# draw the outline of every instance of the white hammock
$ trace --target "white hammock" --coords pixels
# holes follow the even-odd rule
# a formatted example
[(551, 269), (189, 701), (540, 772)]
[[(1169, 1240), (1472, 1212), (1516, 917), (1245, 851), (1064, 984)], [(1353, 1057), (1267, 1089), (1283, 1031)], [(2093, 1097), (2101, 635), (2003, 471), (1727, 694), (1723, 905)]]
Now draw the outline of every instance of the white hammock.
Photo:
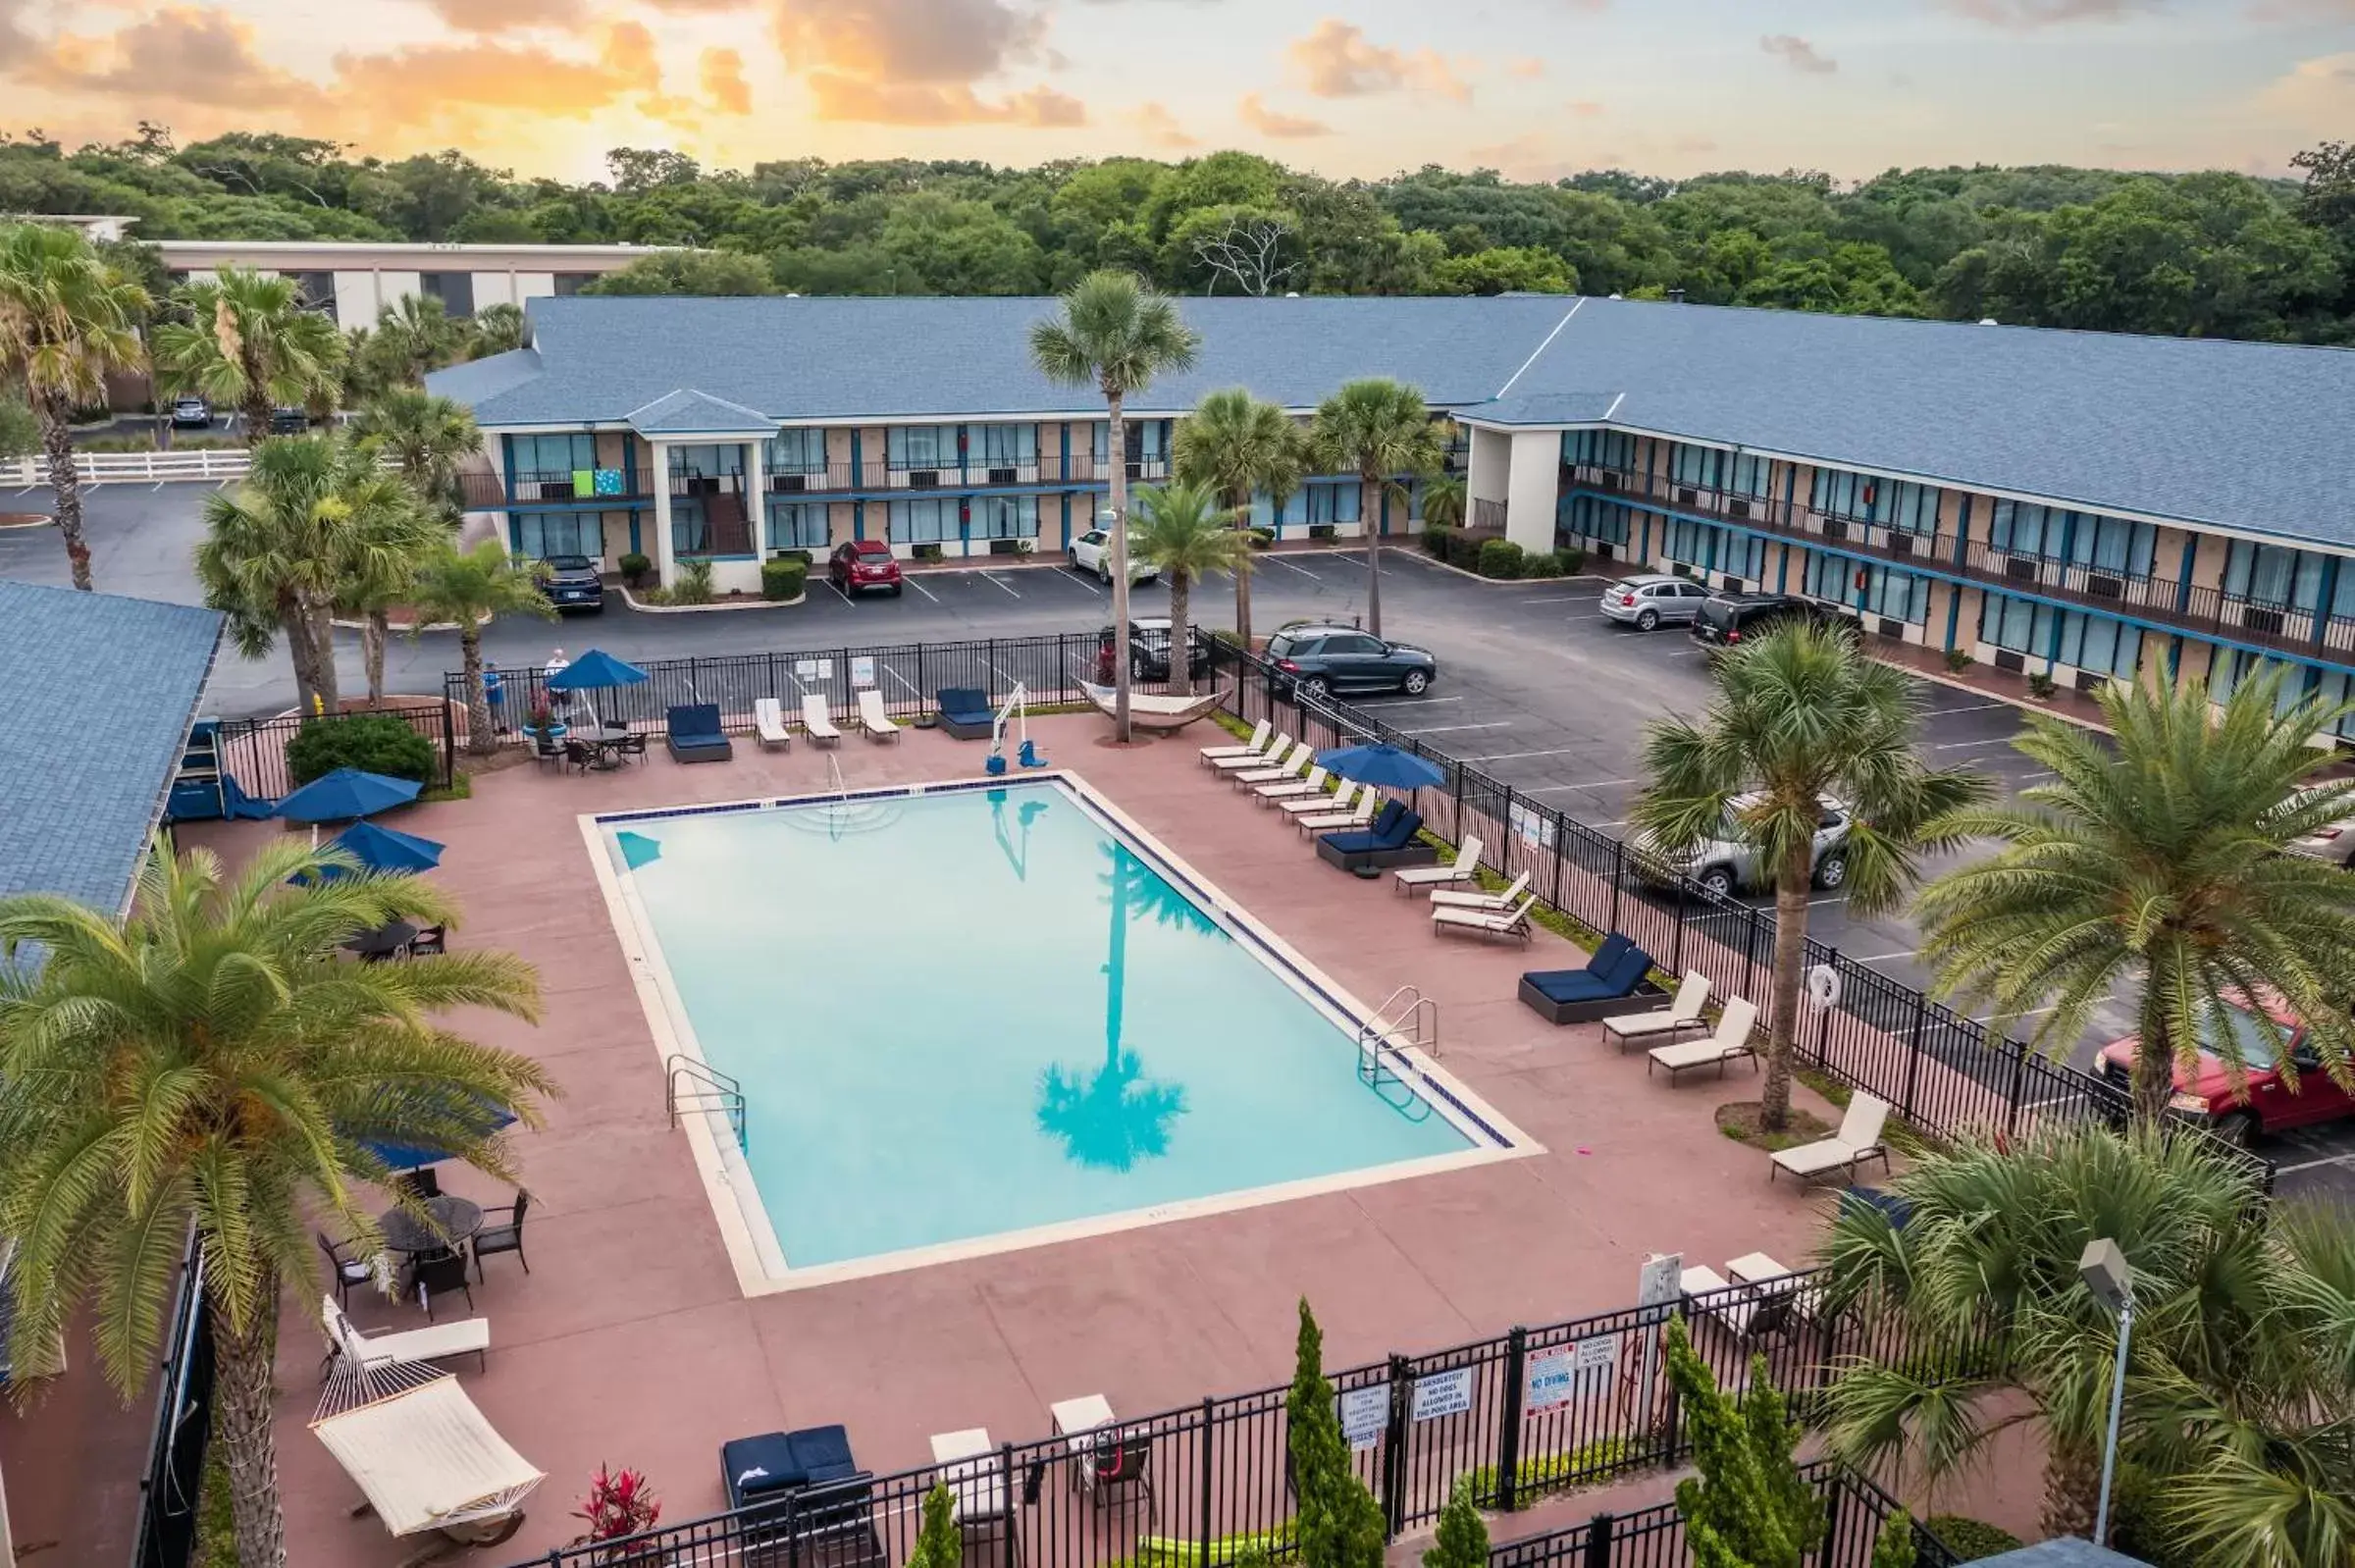
[[(1139, 728), (1164, 732), (1178, 731), (1210, 714), (1226, 701), (1230, 690), (1222, 688), (1188, 698), (1131, 692), (1130, 716), (1132, 724)], [(1081, 681), (1077, 684), (1090, 703), (1108, 717), (1116, 714), (1117, 689)]]
[(545, 1475), (520, 1456), (489, 1423), (450, 1373), (420, 1363), (389, 1361), (363, 1365), (340, 1353), (310, 1427), (361, 1490), (390, 1533), (395, 1538), (518, 1515), (522, 1501), (545, 1480)]

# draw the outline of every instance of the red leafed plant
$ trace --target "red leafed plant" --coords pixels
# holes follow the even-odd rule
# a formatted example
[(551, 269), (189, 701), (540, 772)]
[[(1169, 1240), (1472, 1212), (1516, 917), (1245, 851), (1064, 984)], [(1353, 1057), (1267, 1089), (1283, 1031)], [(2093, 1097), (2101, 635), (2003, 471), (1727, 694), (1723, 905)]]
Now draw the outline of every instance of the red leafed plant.
[(583, 1507), (573, 1513), (588, 1522), (588, 1531), (573, 1542), (577, 1545), (618, 1541), (653, 1528), (658, 1520), (661, 1508), (643, 1473), (632, 1469), (610, 1470), (602, 1464), (593, 1477)]

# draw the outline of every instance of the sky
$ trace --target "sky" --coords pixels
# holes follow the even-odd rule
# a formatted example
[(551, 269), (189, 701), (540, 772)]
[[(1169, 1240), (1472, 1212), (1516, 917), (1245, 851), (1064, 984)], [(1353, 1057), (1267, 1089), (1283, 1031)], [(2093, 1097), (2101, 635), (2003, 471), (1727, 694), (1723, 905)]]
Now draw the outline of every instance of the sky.
[(2355, 0), (0, 0), (0, 131), (38, 128), (68, 143), (127, 138), (139, 119), (169, 125), (182, 144), (232, 128), (329, 137), (385, 157), (449, 146), (517, 174), (596, 179), (609, 146), (674, 147), (715, 167), (785, 158), (953, 157), (1008, 163), (1242, 147), (1336, 177), (1377, 177), (1433, 163), (1537, 180), (1606, 166), (1676, 178), (1714, 169), (1816, 169), (1853, 181), (1898, 166), (2033, 162), (2280, 174), (2298, 148), (2355, 134)]

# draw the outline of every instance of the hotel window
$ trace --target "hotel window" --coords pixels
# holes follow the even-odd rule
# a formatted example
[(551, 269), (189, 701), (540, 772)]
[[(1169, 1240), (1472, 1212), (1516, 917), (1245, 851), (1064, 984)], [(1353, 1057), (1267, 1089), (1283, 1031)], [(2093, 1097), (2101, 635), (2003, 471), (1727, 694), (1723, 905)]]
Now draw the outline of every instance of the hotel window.
[(1723, 465), (1724, 489), (1731, 495), (1761, 498), (1768, 497), (1771, 478), (1772, 460), (1738, 451)]
[(1038, 532), (1038, 497), (1034, 496), (994, 496), (975, 497), (970, 504), (969, 537), (975, 539), (1035, 538)]
[(824, 502), (771, 502), (766, 509), (765, 543), (768, 549), (774, 551), (797, 549), (823, 552), (829, 542), (828, 508)]
[(955, 426), (906, 426), (890, 428), (887, 433), (887, 460), (890, 468), (896, 470), (934, 470), (959, 466)]
[(1873, 476), (1836, 469), (1815, 468), (1810, 493), (1810, 505), (1815, 511), (1829, 516), (1864, 520), (1872, 520), (1881, 486), (1886, 483)]
[[(1125, 421), (1127, 461), (1159, 463), (1167, 454), (1169, 422), (1155, 419), (1131, 419)], [(1093, 428), (1092, 450), (1098, 465), (1107, 461), (1109, 453), (1109, 422), (1097, 422)]]
[(974, 466), (996, 470), (1014, 469), (1019, 471), (1033, 468), (1036, 462), (1036, 427), (1030, 423), (980, 425), (972, 428), (969, 444)]
[(1361, 487), (1353, 484), (1308, 486), (1303, 493), (1307, 503), (1304, 521), (1313, 525), (1356, 523), (1360, 518)]
[(471, 317), (474, 312), (474, 278), (470, 272), (427, 272), (419, 275), (421, 293), (442, 302), (445, 316), (453, 320)]
[(567, 476), (597, 467), (595, 435), (585, 432), (563, 435), (518, 435), (511, 438), (512, 478), (528, 475), (550, 477)]
[(1631, 471), (1635, 468), (1634, 438), (1623, 431), (1590, 430), (1564, 431), (1562, 460), (1568, 464)]
[(1941, 494), (1939, 488), (1910, 482), (1887, 482), (1879, 500), (1878, 518), (1890, 528), (1916, 534), (1936, 534)]
[[(2211, 696), (2219, 703), (2225, 701), (2240, 687), (2271, 676), (2279, 680), (2276, 701), (2276, 712), (2286, 712), (2307, 697), (2313, 667), (2265, 655), (2252, 650), (2219, 649), (2215, 653), (2210, 679)], [(2343, 695), (2344, 676), (2339, 678), (2339, 695)], [(2326, 688), (2330, 684), (2328, 673), (2324, 677)]]
[(2006, 650), (2103, 674), (2131, 679), (2140, 664), (2142, 640), (2140, 629), (2109, 617), (2066, 610), (2013, 596), (1990, 593), (1984, 597), (1981, 614), (1981, 640)]
[(553, 291), (556, 297), (571, 297), (577, 295), (585, 286), (595, 281), (599, 275), (588, 273), (569, 273), (559, 272), (552, 275)]
[(2157, 530), (2153, 524), (2079, 513), (2070, 547), (2070, 560), (2101, 572), (2147, 579), (2153, 570)]
[(1848, 557), (1817, 551), (1809, 554), (1804, 579), (1804, 590), (1810, 596), (1856, 609), (1865, 615), (1919, 624), (1926, 619), (1929, 594), (1929, 580), (1913, 574), (1879, 565), (1865, 565)]
[(2325, 557), (2305, 551), (2236, 540), (2230, 543), (2223, 585), (2224, 596), (2260, 605), (2312, 611), (2320, 602)]
[(296, 288), (298, 307), (306, 311), (333, 314), (336, 304), (335, 275), (330, 271), (303, 271), (283, 274)]
[(764, 443), (763, 460), (769, 473), (811, 474), (823, 472), (826, 464), (825, 431), (814, 428), (785, 429)]
[(1714, 448), (1680, 443), (1672, 445), (1670, 469), (1673, 482), (1676, 487), (1708, 490), (1716, 490), (1720, 458), (1726, 455)]
[(516, 520), (516, 549), (521, 555), (538, 560), (559, 555), (581, 555), (597, 561), (603, 559), (603, 515), (596, 513), (521, 513)]
[[(2343, 670), (2322, 670), (2313, 694), (2334, 705), (2343, 704), (2355, 699), (2355, 677)], [(2355, 740), (2355, 711), (2351, 711), (2337, 721), (2332, 732), (2343, 740)]]
[(1631, 511), (1624, 503), (1605, 500), (1590, 496), (1573, 495), (1561, 497), (1557, 504), (1557, 529), (1574, 536), (1623, 547), (1629, 540)]
[(1669, 518), (1664, 529), (1663, 553), (1668, 559), (1707, 570), (1723, 572), (1753, 583), (1763, 576), (1765, 540), (1706, 523)]
[(895, 500), (889, 504), (889, 537), (893, 544), (912, 544), (957, 542), (963, 538), (960, 500), (952, 497)]

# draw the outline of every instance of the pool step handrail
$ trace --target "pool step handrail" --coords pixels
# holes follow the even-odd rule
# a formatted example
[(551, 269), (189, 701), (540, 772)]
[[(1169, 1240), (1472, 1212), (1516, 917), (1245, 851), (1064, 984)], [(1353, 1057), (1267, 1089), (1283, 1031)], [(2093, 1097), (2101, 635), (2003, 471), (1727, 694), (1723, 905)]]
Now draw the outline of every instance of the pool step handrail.
[(747, 1124), (747, 1101), (738, 1079), (681, 1052), (665, 1057), (666, 1105), (669, 1126), (677, 1128), (681, 1111), (720, 1109), (725, 1113), (741, 1152), (749, 1151)]
[(1362, 1068), (1371, 1060), (1377, 1066), (1380, 1048), (1386, 1046), (1395, 1050), (1410, 1046), (1419, 1047), (1436, 1059), (1440, 1053), (1439, 1016), (1437, 1002), (1411, 983), (1397, 986), (1360, 1026), (1357, 1034)]

